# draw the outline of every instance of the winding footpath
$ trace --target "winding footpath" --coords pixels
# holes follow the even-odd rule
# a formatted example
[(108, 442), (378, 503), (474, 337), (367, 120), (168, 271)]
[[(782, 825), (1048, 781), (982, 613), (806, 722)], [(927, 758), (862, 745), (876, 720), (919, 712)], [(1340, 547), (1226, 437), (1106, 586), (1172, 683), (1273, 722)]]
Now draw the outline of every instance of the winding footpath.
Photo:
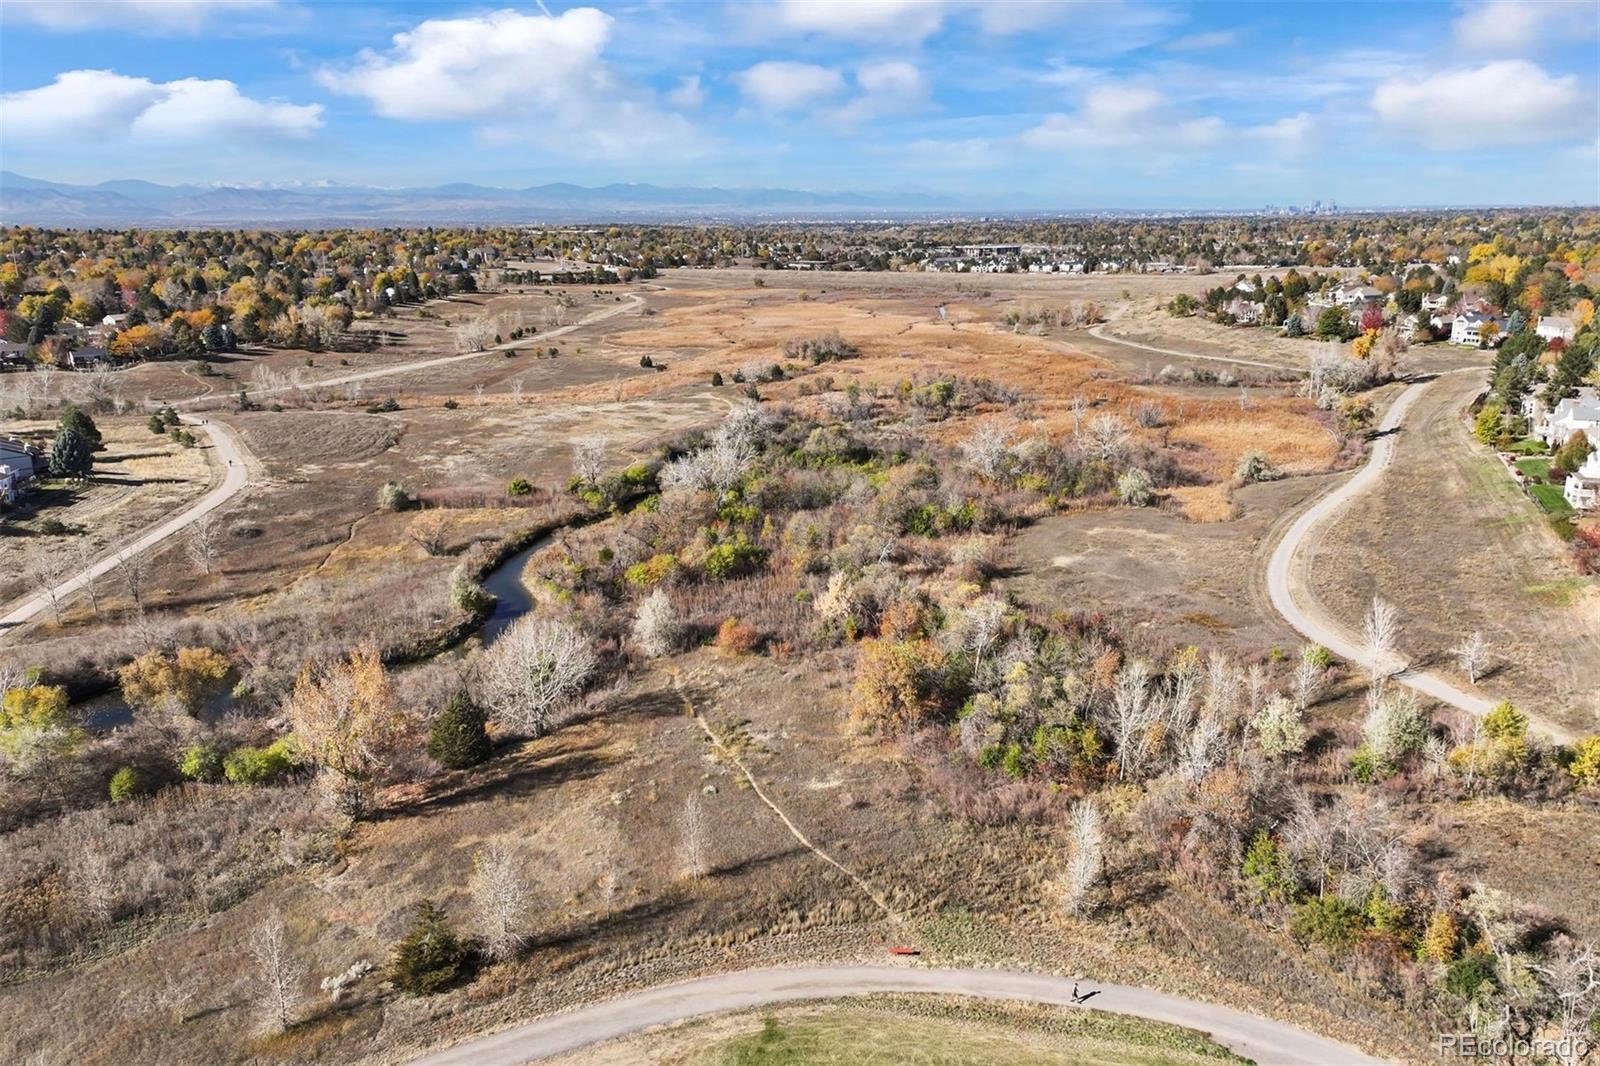
[[(1435, 379), (1413, 383), (1400, 394), (1381, 419), (1368, 461), (1353, 477), (1318, 500), (1295, 520), (1274, 550), (1267, 565), (1267, 587), (1272, 606), (1301, 635), (1369, 671), (1390, 674), (1393, 680), (1426, 696), (1482, 718), (1501, 701), (1461, 687), (1437, 674), (1407, 668), (1403, 657), (1383, 658), (1346, 628), (1321, 616), (1310, 603), (1309, 591), (1297, 573), (1299, 558), (1331, 518), (1378, 484), (1394, 456), (1397, 435), (1408, 411)], [(1571, 741), (1571, 734), (1543, 720), (1532, 723), (1556, 741)], [(1447, 373), (1482, 373), (1485, 367), (1468, 367)]]
[(1073, 1004), (1074, 981), (1070, 978), (1008, 970), (840, 965), (751, 969), (669, 984), (564, 1012), (426, 1055), (411, 1066), (513, 1066), (698, 1017), (777, 1004), (888, 992), (957, 995), (1084, 1008), (1185, 1027), (1202, 1033), (1241, 1056), (1275, 1066), (1364, 1066), (1384, 1061), (1287, 1023), (1143, 988), (1083, 982), (1084, 990), (1098, 993), (1086, 1003)]
[[(217, 457), (223, 462), (223, 479), (197, 502), (137, 536), (113, 552), (47, 591), (39, 592), (19, 602), (0, 619), (0, 640), (51, 608), (52, 602), (60, 603), (121, 564), (124, 559), (154, 549), (241, 493), (250, 483), (249, 471), (255, 460), (232, 427), (183, 414), (182, 422), (201, 431), (210, 441)], [(295, 388), (316, 388), (369, 380), (479, 358), (491, 353), (528, 344), (526, 338), (474, 352), (401, 363), (278, 389), (258, 391), (258, 396)], [(643, 297), (629, 293), (626, 301), (539, 335), (540, 339), (563, 336), (581, 328), (642, 307)], [(170, 406), (179, 407), (218, 400), (215, 395), (208, 394), (176, 401)]]
[(0, 619), (0, 640), (20, 626), (51, 609), (52, 602), (61, 602), (99, 577), (115, 569), (126, 558), (153, 549), (229, 501), (249, 485), (250, 454), (231, 426), (182, 415), (182, 421), (205, 435), (210, 441), (215, 455), (223, 464), (221, 481), (192, 505), (149, 529), (48, 591), (42, 591), (23, 601)]
[(1110, 335), (1103, 332), (1116, 321), (1112, 320), (1095, 326), (1088, 331), (1090, 335), (1100, 340), (1134, 349), (1170, 356), (1187, 360), (1194, 360), (1241, 365), (1280, 371), (1290, 369), (1282, 364), (1224, 356), (1206, 355), (1153, 346)]

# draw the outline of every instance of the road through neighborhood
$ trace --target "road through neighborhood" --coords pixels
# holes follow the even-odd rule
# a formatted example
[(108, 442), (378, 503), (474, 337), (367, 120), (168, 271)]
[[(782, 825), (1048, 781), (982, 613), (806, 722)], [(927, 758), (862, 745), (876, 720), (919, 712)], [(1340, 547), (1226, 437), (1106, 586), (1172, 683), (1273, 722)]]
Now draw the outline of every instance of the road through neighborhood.
[[(665, 985), (557, 1014), (418, 1058), (412, 1066), (513, 1066), (687, 1019), (774, 1004), (888, 992), (956, 995), (1070, 1006), (1077, 983), (1070, 978), (1008, 970), (946, 969), (857, 965), (750, 969)], [(1097, 992), (1086, 1008), (1181, 1026), (1202, 1032), (1239, 1055), (1273, 1066), (1359, 1066), (1381, 1062), (1353, 1048), (1286, 1023), (1143, 988), (1082, 982), (1083, 990)]]
[(206, 436), (212, 444), (215, 456), (222, 464), (222, 480), (192, 505), (145, 531), (110, 554), (47, 591), (41, 591), (17, 605), (0, 619), (0, 641), (8, 633), (51, 608), (51, 603), (63, 601), (95, 579), (117, 567), (124, 558), (150, 550), (224, 504), (249, 484), (249, 453), (231, 427), (185, 415), (183, 421)]

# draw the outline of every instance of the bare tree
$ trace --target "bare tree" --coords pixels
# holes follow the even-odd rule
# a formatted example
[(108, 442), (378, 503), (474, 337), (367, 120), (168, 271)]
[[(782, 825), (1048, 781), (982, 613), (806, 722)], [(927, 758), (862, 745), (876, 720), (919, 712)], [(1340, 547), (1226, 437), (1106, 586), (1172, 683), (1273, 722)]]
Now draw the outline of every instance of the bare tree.
[[(77, 539), (73, 549), (73, 565), (86, 575), (96, 561), (97, 550), (87, 536)], [(83, 588), (90, 601), (92, 609), (97, 618), (100, 614), (99, 589), (96, 577), (86, 577)]]
[(60, 587), (66, 579), (68, 571), (67, 560), (62, 553), (44, 550), (34, 554), (30, 562), (30, 574), (36, 590), (49, 604), (56, 624), (61, 624), (61, 601), (63, 597)]
[(997, 596), (990, 595), (978, 598), (963, 611), (963, 645), (973, 656), (973, 671), (976, 675), (982, 668), (985, 653), (993, 646), (1003, 630), (1007, 604)]
[(1116, 460), (1124, 454), (1130, 435), (1127, 425), (1124, 420), (1113, 414), (1105, 413), (1094, 418), (1088, 425), (1088, 435), (1090, 442), (1090, 449), (1096, 458), (1108, 461)]
[(575, 474), (586, 484), (596, 485), (604, 474), (607, 460), (607, 449), (608, 441), (605, 436), (589, 436), (575, 440), (572, 445), (572, 461)]
[(257, 1000), (265, 1026), (276, 1031), (284, 1031), (292, 1025), (302, 1000), (301, 985), (307, 970), (290, 952), (283, 916), (275, 910), (247, 937), (245, 949), (256, 965)]
[(1097, 801), (1092, 798), (1086, 798), (1073, 805), (1070, 816), (1071, 852), (1066, 871), (1065, 902), (1069, 911), (1077, 915), (1085, 915), (1093, 909), (1095, 890), (1102, 877), (1104, 862), (1104, 837), (1102, 816)]
[(668, 655), (675, 651), (681, 641), (683, 628), (669, 597), (665, 589), (657, 588), (641, 602), (637, 612), (632, 632), (635, 641), (649, 657), (660, 657)]
[(1531, 967), (1540, 977), (1553, 1003), (1553, 1019), (1563, 1038), (1555, 1055), (1564, 1066), (1575, 1066), (1583, 1056), (1580, 1052), (1586, 1037), (1593, 1033), (1593, 1024), (1600, 1015), (1600, 955), (1593, 944), (1579, 944), (1564, 933), (1553, 940), (1546, 965)]
[(474, 858), (474, 870), (468, 884), (476, 928), (489, 958), (500, 961), (514, 956), (527, 937), (524, 931), (530, 906), (530, 894), (516, 857), (508, 847), (498, 841), (477, 852)]
[(1404, 662), (1397, 662), (1397, 645), (1403, 626), (1399, 612), (1393, 605), (1375, 596), (1363, 624), (1363, 637), (1368, 647), (1371, 657), (1369, 669), (1374, 678), (1391, 676), (1404, 669)]
[(117, 570), (120, 581), (137, 615), (142, 616), (145, 611), (145, 593), (149, 578), (149, 563), (147, 557), (141, 553), (125, 551), (119, 555)]
[(587, 634), (564, 622), (525, 615), (499, 636), (484, 658), (481, 673), (481, 695), (499, 722), (530, 736), (541, 736), (555, 712), (577, 697), (584, 689), (599, 663)]
[(1083, 419), (1089, 408), (1089, 400), (1083, 393), (1077, 393), (1071, 398), (1070, 407), (1073, 418), (1073, 436), (1078, 437), (1081, 432)]
[(1014, 446), (1015, 426), (1007, 422), (991, 420), (980, 425), (970, 438), (960, 444), (965, 465), (979, 476), (989, 480), (999, 480), (1008, 476), (1016, 466), (1017, 456)]
[(495, 321), (485, 314), (461, 322), (453, 330), (456, 349), (461, 352), (472, 352), (484, 350), (493, 339), (496, 333)]
[(189, 559), (208, 576), (214, 573), (220, 549), (222, 530), (213, 513), (207, 512), (196, 519), (189, 527), (186, 549)]
[(691, 794), (685, 805), (682, 821), (682, 864), (684, 876), (690, 879), (699, 880), (709, 875), (710, 869), (708, 855), (706, 818), (700, 793), (696, 792)]
[(1317, 664), (1314, 657), (1312, 647), (1308, 646), (1303, 653), (1297, 667), (1294, 682), (1294, 702), (1300, 712), (1305, 713), (1317, 699), (1323, 683), (1322, 670)]
[(1150, 685), (1151, 667), (1145, 660), (1136, 659), (1122, 667), (1116, 675), (1109, 712), (1110, 731), (1117, 752), (1118, 774), (1123, 779), (1138, 776), (1147, 762), (1155, 726), (1162, 716), (1159, 701), (1153, 699)]
[(1480, 631), (1475, 631), (1453, 649), (1458, 666), (1468, 677), (1470, 683), (1475, 684), (1488, 666), (1490, 661), (1490, 650), (1489, 643)]

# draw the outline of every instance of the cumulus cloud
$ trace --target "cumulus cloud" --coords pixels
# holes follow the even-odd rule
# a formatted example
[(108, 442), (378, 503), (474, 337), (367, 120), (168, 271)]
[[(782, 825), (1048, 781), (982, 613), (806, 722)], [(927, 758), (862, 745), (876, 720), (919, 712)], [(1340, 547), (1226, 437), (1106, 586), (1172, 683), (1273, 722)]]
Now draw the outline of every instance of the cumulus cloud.
[(685, 110), (696, 110), (704, 104), (705, 94), (699, 74), (685, 76), (679, 80), (677, 86), (667, 93), (666, 99), (672, 106)]
[(1188, 117), (1181, 114), (1161, 92), (1147, 86), (1112, 84), (1090, 89), (1077, 113), (1048, 115), (1040, 124), (1022, 133), (1019, 139), (1024, 146), (1038, 150), (1058, 150), (1083, 147), (1132, 147), (1143, 146), (1178, 149), (1207, 148), (1219, 143), (1227, 129), (1222, 120), (1214, 116)]
[(1592, 39), (1600, 29), (1593, 4), (1587, 0), (1548, 0), (1542, 3), (1531, 0), (1485, 0), (1468, 6), (1453, 24), (1454, 40), (1459, 47), (1486, 55), (1524, 54), (1559, 40)]
[(1580, 88), (1574, 75), (1553, 77), (1529, 61), (1507, 59), (1477, 67), (1446, 70), (1424, 77), (1394, 77), (1378, 85), (1370, 103), (1380, 122), (1392, 132), (1417, 139), (1430, 147), (1444, 149), (1485, 149), (1573, 139), (1589, 135), (1600, 123), (1600, 103)]
[(276, 0), (5, 0), (4, 18), (59, 31), (78, 31), (110, 28), (130, 30), (147, 34), (176, 34), (195, 33), (210, 27), (215, 16), (225, 14), (231, 19), (247, 16), (271, 15), (282, 10), (283, 5)]
[(1248, 135), (1282, 152), (1293, 153), (1310, 148), (1319, 123), (1309, 113), (1301, 112), (1246, 130)]
[(907, 61), (888, 61), (863, 65), (855, 73), (855, 81), (860, 91), (859, 95), (834, 112), (834, 117), (841, 122), (851, 123), (873, 118), (915, 111), (927, 105), (930, 94), (929, 83), (917, 66)]
[(775, 112), (793, 111), (835, 97), (845, 89), (845, 82), (842, 73), (836, 68), (798, 62), (773, 60), (761, 62), (735, 75), (734, 79), (747, 99), (764, 110)]
[(837, 38), (873, 42), (918, 42), (942, 29), (953, 16), (969, 15), (983, 33), (995, 35), (1010, 35), (1040, 28), (1073, 16), (1095, 27), (1144, 25), (1166, 16), (1115, 0), (1016, 0), (1007, 3), (988, 0), (777, 0), (773, 8), (777, 27), (799, 33), (813, 33)]
[(63, 137), (111, 138), (128, 135), (171, 141), (252, 137), (308, 138), (322, 125), (322, 105), (298, 105), (277, 101), (261, 101), (242, 95), (233, 81), (186, 79), (162, 83), (105, 70), (78, 70), (61, 73), (49, 85), (4, 94), (0, 99), (0, 126), (6, 137), (26, 141), (58, 140)]
[(682, 117), (663, 110), (655, 97), (620, 78), (604, 58), (614, 19), (596, 8), (572, 8), (556, 16), (501, 10), (481, 15), (430, 19), (392, 37), (392, 48), (383, 53), (364, 49), (349, 66), (319, 70), (317, 78), (329, 90), (366, 99), (377, 114), (404, 121), (474, 121), (488, 141), (505, 144), (554, 133), (565, 134), (558, 150), (573, 157), (601, 157), (634, 154), (642, 148), (692, 150), (702, 138)]

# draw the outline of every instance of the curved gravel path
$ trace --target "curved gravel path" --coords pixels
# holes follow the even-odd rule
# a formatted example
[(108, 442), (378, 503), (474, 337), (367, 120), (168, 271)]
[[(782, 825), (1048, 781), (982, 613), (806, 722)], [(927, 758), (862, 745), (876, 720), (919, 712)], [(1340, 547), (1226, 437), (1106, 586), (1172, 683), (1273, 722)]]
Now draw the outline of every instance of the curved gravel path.
[[(561, 1013), (415, 1059), (413, 1066), (513, 1066), (692, 1018), (774, 1004), (885, 992), (944, 994), (1070, 1006), (1077, 981), (1063, 977), (1007, 970), (842, 965), (752, 969), (664, 985)], [(1360, 1066), (1382, 1062), (1351, 1047), (1283, 1022), (1143, 988), (1082, 982), (1083, 991), (1098, 993), (1080, 1007), (1196, 1029), (1236, 1053), (1260, 1063), (1287, 1066)]]

